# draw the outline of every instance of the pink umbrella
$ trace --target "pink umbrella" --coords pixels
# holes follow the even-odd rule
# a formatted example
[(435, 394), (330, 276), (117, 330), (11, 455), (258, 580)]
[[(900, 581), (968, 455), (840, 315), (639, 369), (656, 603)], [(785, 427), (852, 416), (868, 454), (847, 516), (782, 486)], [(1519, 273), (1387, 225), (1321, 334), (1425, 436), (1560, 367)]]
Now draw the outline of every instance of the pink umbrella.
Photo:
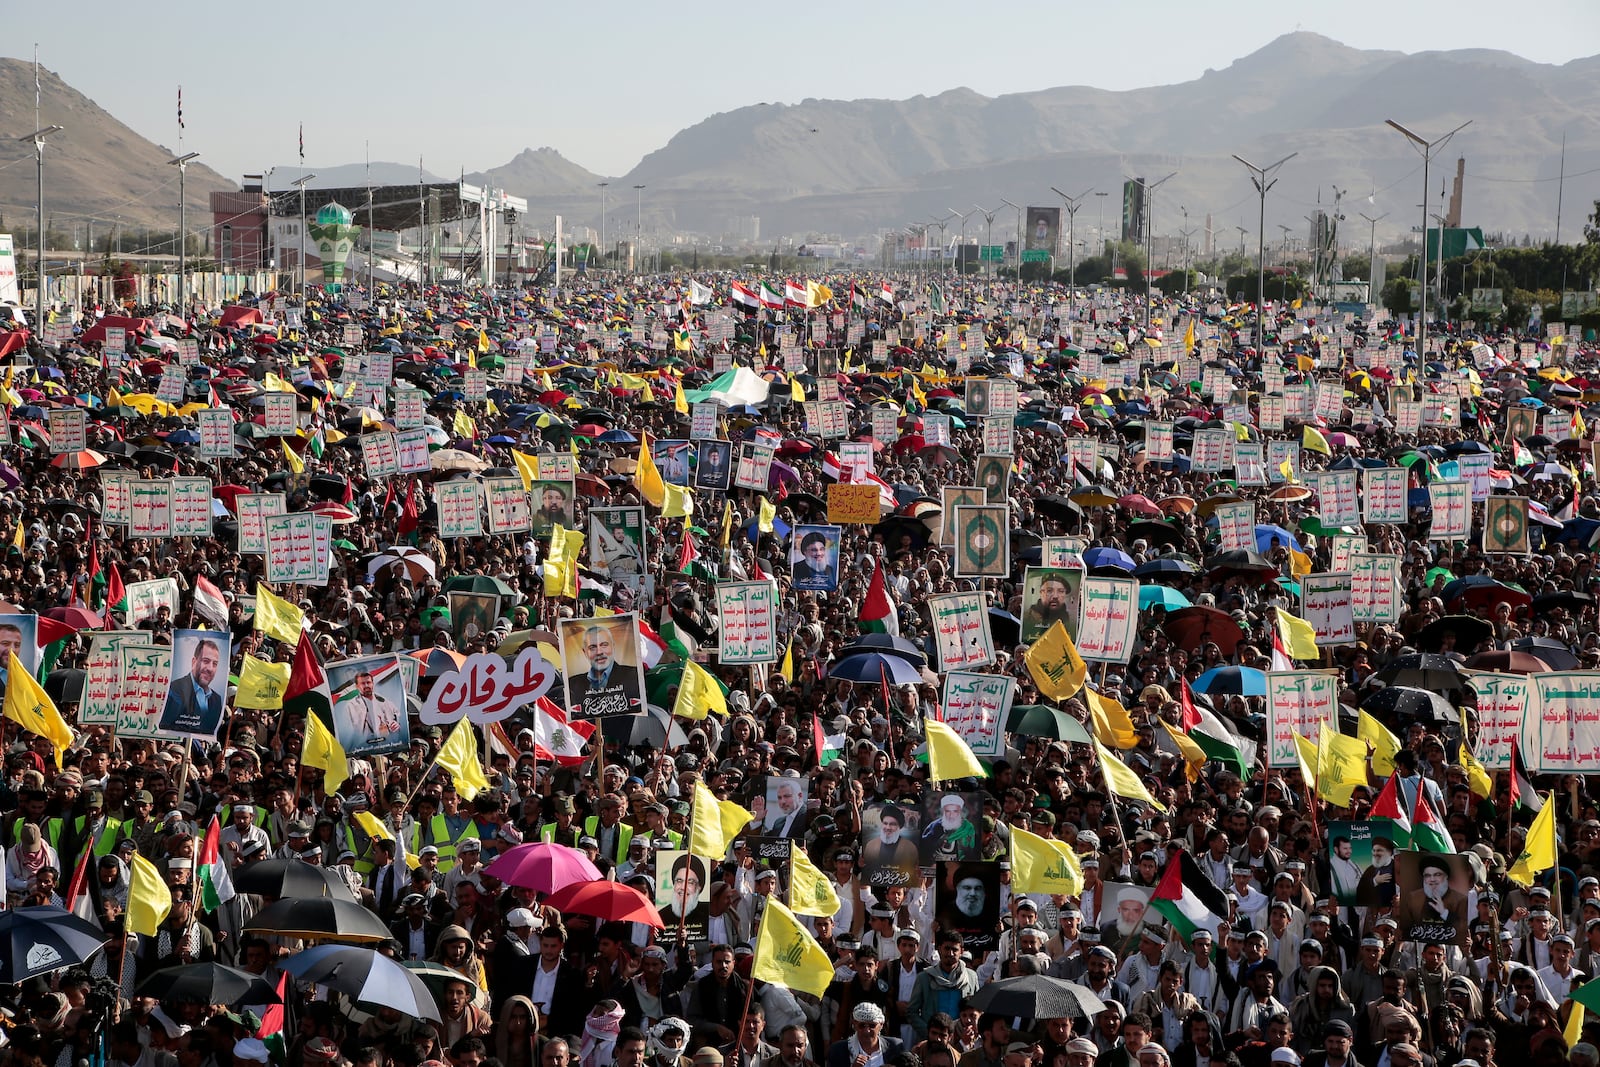
[(534, 842), (515, 846), (500, 855), (484, 869), (491, 876), (507, 884), (546, 893), (553, 893), (559, 888), (577, 883), (599, 881), (603, 877), (593, 863), (582, 853), (570, 847), (550, 842)]

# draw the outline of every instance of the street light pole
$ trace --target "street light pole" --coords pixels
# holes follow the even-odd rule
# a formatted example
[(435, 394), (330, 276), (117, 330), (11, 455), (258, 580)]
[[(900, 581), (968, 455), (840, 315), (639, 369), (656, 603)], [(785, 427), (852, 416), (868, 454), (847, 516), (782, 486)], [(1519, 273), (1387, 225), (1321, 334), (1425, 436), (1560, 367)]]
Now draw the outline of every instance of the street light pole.
[[(994, 219), (999, 209), (987, 209), (975, 203), (974, 207), (978, 213), (984, 216), (987, 226), (985, 248), (992, 246), (992, 229)], [(993, 274), (991, 269), (990, 278), (992, 283)], [(980, 262), (982, 262), (982, 253), (980, 253)], [(992, 285), (988, 288), (992, 289)]]
[[(1417, 355), (1419, 359), (1424, 359), (1427, 333), (1427, 303), (1426, 272), (1428, 251), (1427, 238), (1429, 171), (1432, 151), (1444, 145), (1458, 132), (1471, 124), (1471, 119), (1431, 142), (1390, 118), (1386, 123), (1407, 138), (1423, 157), (1423, 179), (1424, 195), (1422, 201), (1421, 240), (1421, 268), (1419, 272), (1421, 297), (1421, 308), (1419, 316)], [(1441, 228), (1440, 243), (1441, 258), (1443, 236)]]
[(49, 125), (17, 140), (33, 143), (36, 154), (37, 180), (37, 229), (38, 245), (36, 301), (34, 329), (37, 335), (44, 324), (46, 296), (46, 272), (45, 268), (46, 248), (45, 221), (43, 194), (44, 190), (43, 171), (45, 140), (48, 136), (64, 129), (61, 125)]
[(306, 236), (307, 221), (306, 210), (306, 184), (315, 178), (316, 174), (304, 174), (290, 185), (299, 189), (300, 209), (299, 253), (297, 258), (298, 280), (298, 289), (301, 299), (304, 299), (306, 281), (305, 276)]
[[(1265, 319), (1264, 269), (1265, 213), (1265, 202), (1267, 194), (1276, 183), (1277, 177), (1268, 178), (1280, 167), (1297, 156), (1295, 152), (1264, 168), (1256, 166), (1237, 154), (1232, 156), (1251, 172), (1251, 180), (1258, 193), (1259, 201), (1258, 244), (1258, 287), (1256, 307), (1256, 350), (1259, 356), (1264, 347)], [(1241, 228), (1241, 252), (1245, 231)]]
[(636, 184), (632, 186), (636, 194), (636, 235), (634, 244), (635, 272), (637, 274), (642, 261), (641, 247), (642, 243), (642, 191), (646, 186), (642, 184)]
[(601, 191), (602, 206), (601, 259), (601, 265), (604, 266), (607, 256), (608, 249), (607, 238), (607, 189), (610, 183), (605, 180), (597, 183)]
[[(961, 218), (960, 243), (959, 247), (964, 250), (965, 247), (965, 232), (967, 220), (974, 212), (970, 211), (964, 214), (952, 208), (948, 209), (953, 216)], [(960, 273), (960, 263), (957, 261), (957, 272)], [(962, 256), (966, 255), (963, 250)]]
[(941, 255), (940, 260), (941, 273), (943, 272), (945, 265), (944, 251), (947, 246), (946, 241), (946, 231), (949, 224), (950, 216), (942, 217), (930, 217), (930, 224), (938, 227), (941, 235), (940, 246)]
[(1435, 257), (1436, 285), (1436, 293), (1438, 306), (1448, 314), (1445, 302), (1445, 295), (1442, 287), (1443, 245), (1443, 230), (1446, 221), (1445, 217), (1438, 214), (1431, 215), (1440, 228), (1440, 247)]
[(199, 156), (197, 151), (167, 160), (168, 165), (178, 166), (180, 177), (180, 224), (178, 236), (179, 263), (178, 282), (178, 298), (177, 307), (180, 315), (187, 322), (186, 277), (186, 203), (184, 194), (186, 169), (188, 163)]
[(1175, 176), (1179, 172), (1173, 172), (1152, 184), (1144, 184), (1145, 247), (1146, 260), (1144, 273), (1147, 287), (1143, 331), (1148, 335), (1151, 324), (1151, 311), (1153, 300), (1153, 281), (1151, 275), (1153, 264), (1153, 194), (1155, 190)]
[(1368, 303), (1376, 304), (1378, 294), (1373, 291), (1373, 281), (1376, 276), (1374, 267), (1376, 259), (1375, 246), (1375, 227), (1377, 222), (1387, 217), (1388, 212), (1376, 217), (1369, 216), (1364, 213), (1359, 213), (1361, 217), (1369, 222), (1369, 259), (1368, 280), (1369, 286)]
[(1003, 198), (1001, 203), (1012, 207), (1016, 212), (1016, 249), (1018, 257), (1017, 268), (1017, 280), (1020, 284), (1020, 272), (1022, 261), (1023, 238), (1022, 229), (1022, 222), (1023, 208)]
[(1186, 228), (1180, 232), (1184, 239), (1184, 293), (1186, 297), (1190, 290), (1189, 268), (1190, 258), (1190, 238), (1196, 231), (1190, 228)]
[[(1075, 230), (1075, 217), (1085, 198), (1093, 191), (1092, 187), (1073, 197), (1052, 186), (1051, 190), (1063, 199), (1064, 205), (1069, 215), (1069, 318), (1073, 307), (1075, 296), (1075, 257), (1076, 253)], [(1097, 197), (1104, 197), (1106, 193), (1096, 193)], [(1103, 199), (1101, 202), (1103, 223)]]

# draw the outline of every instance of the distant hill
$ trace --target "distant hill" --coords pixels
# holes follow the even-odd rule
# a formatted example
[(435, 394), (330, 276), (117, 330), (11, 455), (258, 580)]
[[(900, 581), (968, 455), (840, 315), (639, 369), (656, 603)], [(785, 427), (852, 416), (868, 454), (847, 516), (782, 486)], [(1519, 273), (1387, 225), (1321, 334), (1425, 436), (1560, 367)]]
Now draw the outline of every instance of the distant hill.
[(485, 171), (467, 173), (466, 182), (479, 185), (486, 184), (532, 201), (541, 201), (551, 198), (593, 197), (597, 207), (599, 200), (597, 183), (606, 179), (565, 158), (554, 148), (542, 147), (537, 149), (527, 148), (505, 164)]
[[(93, 220), (97, 229), (120, 218), (125, 225), (175, 228), (178, 224), (178, 172), (165, 162), (179, 153), (146, 139), (47, 70), (41, 70), (42, 125), (60, 124), (64, 130), (48, 138), (45, 159), (47, 225), (69, 233), (74, 225)], [(38, 200), (33, 144), (16, 140), (34, 131), (34, 68), (31, 61), (0, 58), (0, 213), (6, 229), (32, 225)], [(191, 230), (209, 224), (209, 192), (238, 187), (200, 162), (188, 165), (185, 183)]]

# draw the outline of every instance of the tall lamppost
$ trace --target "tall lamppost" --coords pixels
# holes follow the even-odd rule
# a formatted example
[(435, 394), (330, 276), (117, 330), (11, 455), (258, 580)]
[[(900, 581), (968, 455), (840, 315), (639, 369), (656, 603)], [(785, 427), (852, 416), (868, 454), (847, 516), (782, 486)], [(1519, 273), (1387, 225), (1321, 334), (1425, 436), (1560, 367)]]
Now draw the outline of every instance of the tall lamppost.
[(642, 261), (641, 247), (642, 243), (642, 191), (646, 186), (642, 184), (634, 184), (633, 188), (636, 194), (636, 233), (634, 253), (635, 261), (635, 273), (640, 273), (639, 269)]
[[(974, 206), (976, 212), (984, 217), (987, 225), (986, 234), (985, 247), (992, 247), (992, 232), (993, 222), (998, 212), (998, 208), (994, 209), (987, 209), (975, 203)], [(982, 260), (982, 255), (980, 252), (980, 263)]]
[(180, 177), (180, 224), (178, 236), (179, 265), (178, 278), (178, 298), (177, 307), (179, 313), (187, 322), (186, 278), (186, 215), (185, 180), (187, 163), (198, 157), (197, 151), (167, 160), (168, 165), (178, 166)]
[(1002, 198), (1002, 204), (1012, 207), (1016, 213), (1016, 234), (1015, 241), (1018, 258), (1018, 275), (1017, 279), (1020, 283), (1020, 276), (1021, 258), (1023, 246), (1022, 221), (1023, 209), (1009, 200)]
[[(1269, 176), (1299, 153), (1295, 152), (1264, 168), (1256, 166), (1237, 154), (1232, 156), (1251, 172), (1251, 180), (1258, 193), (1259, 201), (1258, 244), (1258, 285), (1256, 315), (1256, 349), (1258, 354), (1263, 350), (1265, 326), (1264, 263), (1265, 217), (1265, 196), (1276, 183), (1277, 178)], [(1244, 232), (1241, 228), (1241, 246), (1243, 242)]]
[(1144, 333), (1149, 334), (1153, 299), (1153, 282), (1151, 275), (1153, 264), (1153, 194), (1155, 190), (1175, 176), (1179, 172), (1173, 172), (1152, 184), (1144, 184), (1145, 249), (1146, 259), (1144, 273), (1147, 287), (1144, 320)]
[(1368, 279), (1369, 285), (1368, 302), (1375, 304), (1379, 295), (1373, 290), (1373, 282), (1376, 276), (1374, 266), (1376, 261), (1375, 238), (1375, 227), (1377, 222), (1387, 217), (1387, 212), (1376, 217), (1369, 216), (1361, 211), (1360, 216), (1369, 222), (1369, 254)]
[(961, 219), (960, 240), (959, 248), (963, 250), (960, 257), (954, 257), (958, 260), (956, 264), (958, 273), (960, 273), (961, 264), (960, 259), (965, 257), (965, 234), (967, 219), (975, 212), (969, 211), (964, 214), (952, 208), (947, 210), (949, 210), (952, 215)]
[(45, 266), (46, 248), (45, 219), (43, 194), (44, 188), (43, 173), (45, 138), (65, 128), (59, 125), (50, 125), (18, 139), (23, 142), (33, 142), (36, 154), (37, 182), (37, 230), (38, 246), (36, 300), (34, 331), (41, 331), (44, 324), (47, 281)]
[(938, 226), (940, 233), (940, 248), (941, 252), (940, 265), (942, 273), (945, 267), (944, 256), (944, 250), (947, 246), (946, 239), (946, 231), (949, 225), (951, 215), (940, 217), (930, 217), (929, 225)]
[[(1052, 186), (1051, 190), (1061, 197), (1069, 216), (1069, 315), (1075, 298), (1075, 260), (1076, 252), (1075, 229), (1075, 217), (1085, 198), (1093, 191), (1092, 187), (1073, 197)], [(1096, 193), (1097, 197), (1104, 197), (1106, 193)], [(1103, 199), (1102, 202), (1102, 219), (1103, 217)]]
[(293, 182), (290, 186), (299, 188), (300, 211), (299, 253), (297, 257), (298, 263), (298, 288), (301, 298), (304, 299), (305, 287), (305, 267), (307, 216), (306, 211), (306, 184), (315, 178), (316, 174), (305, 174)]
[(608, 247), (607, 240), (607, 227), (606, 223), (607, 217), (607, 189), (610, 183), (606, 181), (602, 181), (597, 184), (601, 192), (602, 223), (601, 242), (601, 265), (604, 266), (606, 260)]
[[(1420, 279), (1421, 305), (1419, 317), (1417, 353), (1419, 360), (1424, 359), (1427, 331), (1427, 300), (1426, 273), (1428, 252), (1427, 241), (1429, 170), (1433, 150), (1442, 146), (1461, 130), (1470, 125), (1472, 120), (1463, 123), (1433, 141), (1429, 141), (1390, 118), (1386, 123), (1407, 138), (1423, 157), (1423, 187), (1421, 231), (1422, 242)], [(1441, 257), (1443, 236), (1441, 228), (1440, 243)]]
[(1104, 206), (1110, 191), (1096, 191), (1095, 195), (1099, 204), (1099, 214), (1097, 234), (1099, 241), (1099, 249), (1097, 254), (1103, 256), (1105, 252), (1104, 225)]

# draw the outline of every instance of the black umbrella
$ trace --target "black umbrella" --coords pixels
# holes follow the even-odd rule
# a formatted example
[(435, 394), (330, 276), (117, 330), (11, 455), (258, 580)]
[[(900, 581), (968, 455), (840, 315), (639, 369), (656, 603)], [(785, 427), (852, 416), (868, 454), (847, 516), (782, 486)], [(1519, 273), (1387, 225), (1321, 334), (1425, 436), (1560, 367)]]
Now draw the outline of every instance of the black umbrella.
[(1512, 650), (1529, 652), (1544, 661), (1552, 670), (1559, 671), (1576, 670), (1579, 666), (1579, 660), (1569, 646), (1555, 639), (1542, 637), (1525, 637), (1512, 641)]
[(281, 899), (263, 909), (246, 925), (246, 929), (275, 935), (305, 939), (362, 942), (375, 942), (385, 940), (393, 936), (387, 926), (372, 912), (350, 900), (325, 896)]
[(1564, 590), (1533, 597), (1531, 608), (1534, 618), (1553, 609), (1558, 608), (1571, 612), (1579, 611), (1593, 603), (1594, 599), (1591, 595), (1569, 590)]
[(17, 985), (29, 978), (85, 963), (107, 941), (108, 936), (96, 926), (61, 907), (46, 905), (20, 908), (0, 912), (0, 982)]
[(972, 1005), (981, 1011), (1003, 1016), (1012, 1016), (1035, 1020), (1070, 1018), (1092, 1018), (1105, 1009), (1104, 1003), (1087, 987), (1063, 979), (1040, 975), (1029, 975), (987, 983), (972, 997)]
[(207, 962), (162, 969), (151, 974), (137, 987), (135, 995), (149, 997), (166, 1002), (186, 1002), (204, 1004), (234, 1005), (240, 1003), (263, 1004), (279, 1003), (280, 999), (273, 987), (262, 978), (251, 973), (212, 962)]
[(1361, 701), (1360, 708), (1372, 713), (1389, 712), (1400, 718), (1427, 722), (1452, 723), (1457, 722), (1457, 713), (1449, 701), (1435, 693), (1422, 689), (1406, 686), (1392, 685), (1379, 688)]
[(1083, 515), (1081, 506), (1064, 496), (1056, 494), (1047, 494), (1037, 498), (1034, 502), (1035, 511), (1064, 523), (1072, 523), (1078, 521)]
[(58, 703), (74, 703), (81, 700), (86, 678), (86, 671), (79, 669), (62, 669), (51, 671), (47, 676), (43, 686), (47, 694)]
[(997, 647), (1012, 647), (1020, 643), (1020, 619), (1010, 613), (998, 608), (990, 608), (988, 613), (991, 635)]
[(1472, 651), (1482, 642), (1493, 638), (1493, 629), (1490, 623), (1475, 616), (1465, 615), (1448, 615), (1434, 621), (1417, 633), (1416, 646), (1425, 652), (1438, 652), (1447, 633), (1455, 635), (1454, 651)]
[(232, 877), (235, 890), (277, 898), (333, 897), (354, 901), (346, 881), (336, 873), (324, 867), (306, 863), (298, 859), (280, 858), (259, 861), (240, 868)]
[(1376, 679), (1390, 686), (1407, 686), (1438, 692), (1465, 689), (1465, 679), (1455, 661), (1444, 655), (1429, 653), (1416, 653), (1398, 657), (1377, 673)]
[(1175, 545), (1182, 545), (1185, 532), (1166, 522), (1155, 520), (1143, 520), (1128, 524), (1126, 539), (1140, 538), (1157, 542)]
[(908, 639), (885, 633), (873, 633), (860, 636), (855, 643), (838, 651), (835, 657), (840, 658), (857, 653), (878, 652), (902, 658), (918, 666), (926, 666), (927, 656)]

